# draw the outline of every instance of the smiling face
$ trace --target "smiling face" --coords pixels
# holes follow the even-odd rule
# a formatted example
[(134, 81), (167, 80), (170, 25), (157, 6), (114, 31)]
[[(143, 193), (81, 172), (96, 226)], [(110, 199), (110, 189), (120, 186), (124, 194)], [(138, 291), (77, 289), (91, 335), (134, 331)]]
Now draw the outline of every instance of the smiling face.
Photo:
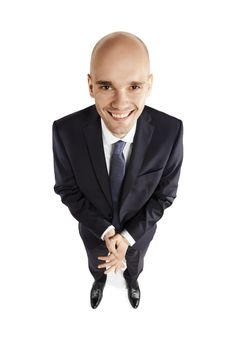
[(147, 52), (142, 43), (132, 35), (117, 34), (110, 35), (100, 41), (93, 53), (91, 63), (91, 71), (88, 77), (88, 82), (90, 95), (95, 99), (95, 103), (98, 113), (103, 120), (107, 128), (117, 137), (122, 138), (127, 134), (141, 114), (145, 104), (146, 97), (149, 95), (152, 83), (152, 76), (149, 72), (149, 60)]

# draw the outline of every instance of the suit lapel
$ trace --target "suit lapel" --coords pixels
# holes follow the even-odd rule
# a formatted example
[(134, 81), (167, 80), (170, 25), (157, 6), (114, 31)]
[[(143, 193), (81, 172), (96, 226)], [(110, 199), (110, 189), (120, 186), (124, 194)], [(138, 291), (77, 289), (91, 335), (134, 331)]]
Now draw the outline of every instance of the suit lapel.
[(84, 133), (85, 135), (88, 148), (90, 157), (94, 171), (98, 180), (100, 186), (108, 203), (112, 208), (112, 203), (110, 187), (108, 172), (107, 170), (105, 157), (102, 138), (102, 132), (100, 118), (97, 112), (95, 111), (92, 116), (93, 118), (86, 126), (84, 129)]

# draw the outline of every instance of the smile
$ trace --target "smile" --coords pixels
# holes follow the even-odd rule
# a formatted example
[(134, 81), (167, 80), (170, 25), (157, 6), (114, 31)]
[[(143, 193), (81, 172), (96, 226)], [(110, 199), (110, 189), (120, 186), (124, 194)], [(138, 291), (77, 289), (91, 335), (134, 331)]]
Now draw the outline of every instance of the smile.
[(128, 118), (133, 112), (133, 109), (132, 111), (123, 113), (115, 113), (108, 111), (108, 112), (114, 120), (120, 120)]

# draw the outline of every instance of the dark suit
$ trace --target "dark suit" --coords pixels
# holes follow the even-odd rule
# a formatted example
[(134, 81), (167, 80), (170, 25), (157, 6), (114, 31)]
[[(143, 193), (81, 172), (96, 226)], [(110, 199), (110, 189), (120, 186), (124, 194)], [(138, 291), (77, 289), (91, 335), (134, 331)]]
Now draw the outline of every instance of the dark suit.
[[(155, 234), (157, 221), (162, 217), (164, 210), (171, 205), (176, 196), (177, 189), (183, 155), (182, 139), (183, 131), (182, 121), (150, 107), (145, 106), (143, 111), (137, 122), (137, 126), (130, 160), (126, 169), (119, 205), (119, 216), (122, 230), (126, 229), (136, 242), (133, 246), (128, 248), (129, 254), (136, 251), (146, 251), (150, 242)], [(53, 124), (53, 144), (55, 179), (54, 191), (61, 196), (62, 202), (67, 205), (71, 213), (79, 222), (79, 231), (88, 252), (101, 245), (106, 246), (100, 238), (105, 229), (112, 224), (112, 204), (110, 187), (103, 146), (101, 124), (95, 105), (57, 120)]]

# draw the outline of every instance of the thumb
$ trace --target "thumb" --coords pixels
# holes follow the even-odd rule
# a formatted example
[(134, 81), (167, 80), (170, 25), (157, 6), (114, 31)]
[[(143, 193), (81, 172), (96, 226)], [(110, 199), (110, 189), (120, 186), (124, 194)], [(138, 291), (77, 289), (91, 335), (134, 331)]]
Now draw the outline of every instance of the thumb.
[(115, 246), (115, 241), (116, 240), (107, 238), (106, 241), (106, 245), (110, 253), (113, 253), (118, 259), (119, 255)]

